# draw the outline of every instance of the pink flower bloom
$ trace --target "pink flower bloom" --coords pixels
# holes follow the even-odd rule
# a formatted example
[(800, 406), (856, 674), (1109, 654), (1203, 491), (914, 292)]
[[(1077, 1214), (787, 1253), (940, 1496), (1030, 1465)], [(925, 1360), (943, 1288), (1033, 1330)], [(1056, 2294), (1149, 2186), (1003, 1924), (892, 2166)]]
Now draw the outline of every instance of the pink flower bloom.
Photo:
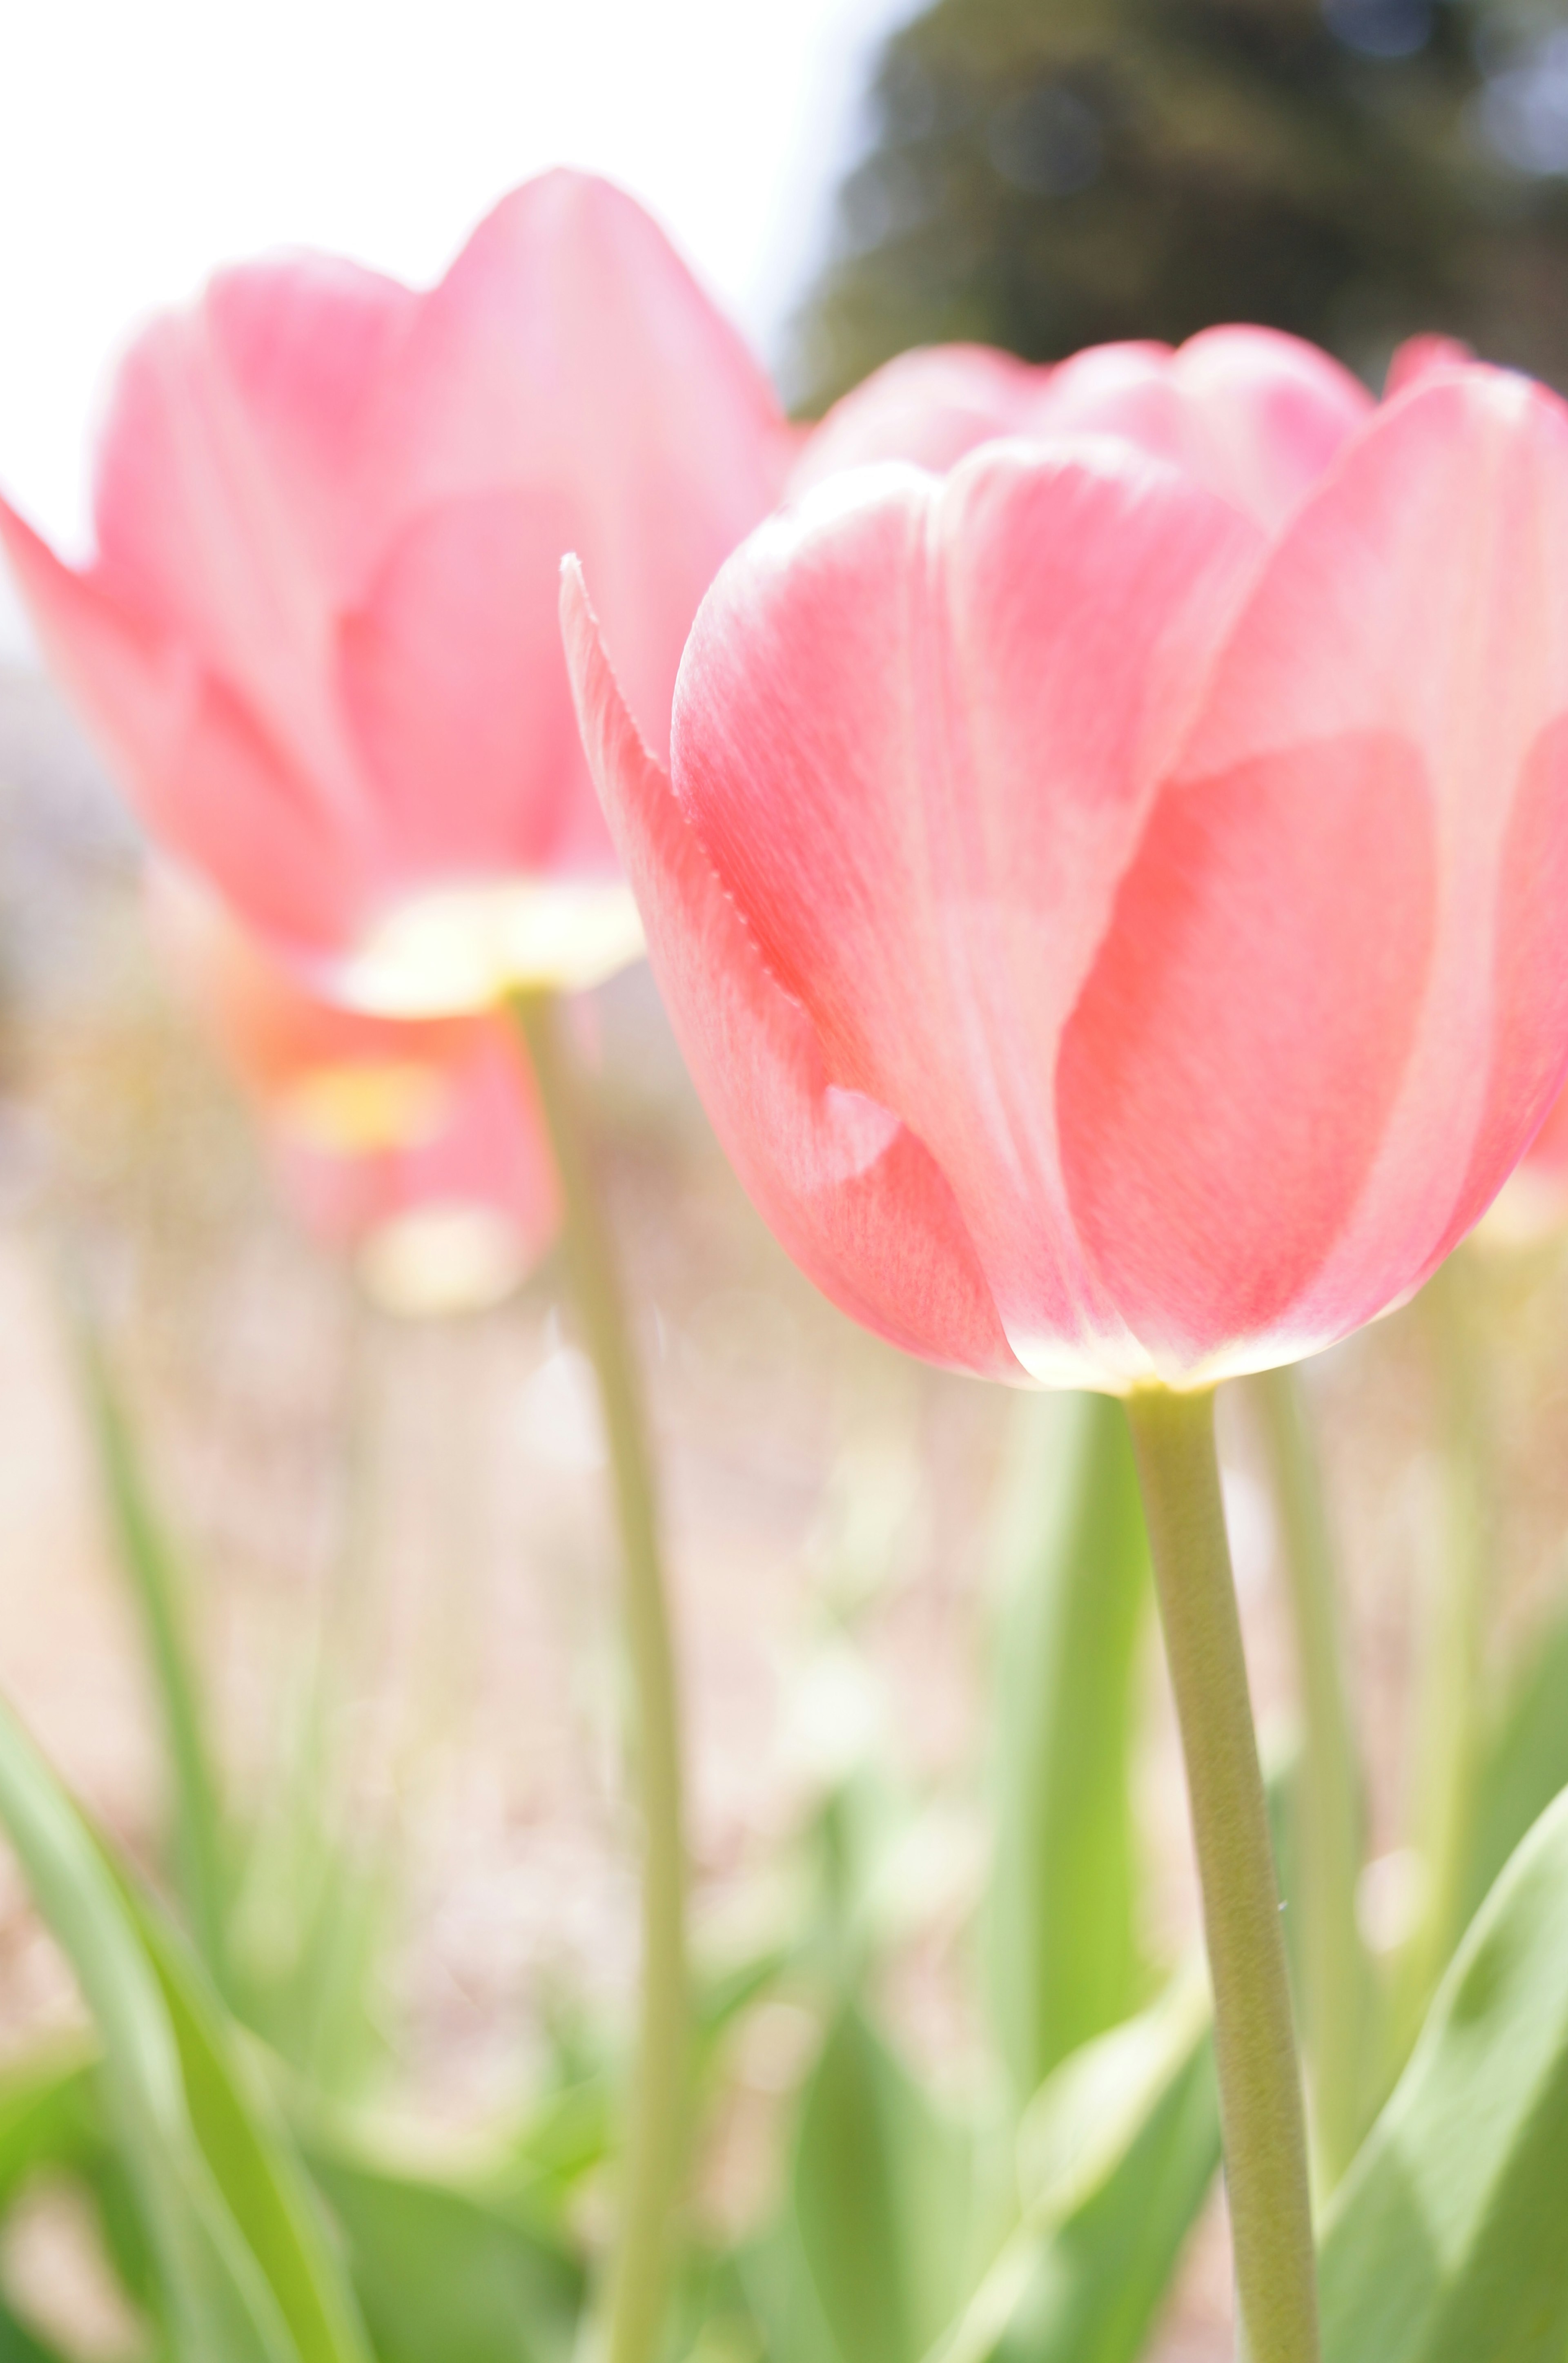
[(538, 1261), (559, 1228), (559, 1188), (536, 1095), (509, 1026), (490, 1015), (406, 1022), (369, 1015), (317, 1002), (202, 889), (164, 870), (151, 878), (152, 924), (171, 971), (222, 1056), (259, 1106), (283, 1193), (304, 1225), (327, 1245), (355, 1253), (372, 1292), (398, 1311), (448, 1310), (502, 1295)]
[(271, 1133), (275, 1170), (297, 1217), (325, 1244), (351, 1254), (367, 1292), (386, 1310), (410, 1315), (468, 1311), (497, 1304), (527, 1276), (553, 1241), (559, 1226), (559, 1193), (538, 1108), (502, 1023), (480, 1021), (462, 1058), (442, 1071), (440, 1095), (431, 1129), (351, 1151), (337, 1150), (294, 1125), (277, 1123)]
[[(888, 363), (841, 401), (807, 439), (790, 481), (797, 494), (852, 466), (892, 459), (944, 471), (982, 442), (1013, 435), (1043, 441), (1083, 433), (1114, 433), (1173, 465), (1271, 529), (1321, 475), (1340, 446), (1373, 409), (1372, 396), (1340, 364), (1310, 345), (1270, 329), (1223, 327), (1204, 332), (1176, 351), (1152, 343), (1093, 348), (1059, 365), (1031, 365), (987, 348), (961, 346), (912, 350)], [(1418, 340), (1420, 353), (1458, 351), (1434, 338)]]
[(762, 373), (646, 214), (607, 183), (560, 171), (518, 189), (482, 224), (440, 284), (424, 294), (335, 259), (303, 255), (225, 272), (193, 310), (156, 320), (122, 365), (99, 460), (94, 562), (72, 572), (2, 503), (0, 536), (50, 658), (92, 719), (149, 829), (332, 996), (404, 1015), (481, 1004), (512, 982), (588, 982), (636, 953), (641, 938), (580, 755), (556, 624), (558, 557), (570, 547), (589, 556), (641, 730), (666, 747), (675, 669), (699, 600), (723, 558), (775, 502), (793, 445)]
[(1516, 376), (1445, 361), (1379, 408), (1324, 358), (1262, 332), (1229, 330), (1183, 349), (1083, 355), (1043, 379), (1050, 434), (977, 447), (944, 478), (895, 464), (830, 478), (753, 537), (723, 569), (701, 606), (679, 673), (668, 776), (620, 698), (578, 571), (569, 569), (563, 614), (584, 737), (678, 1033), (721, 1137), (766, 1218), (818, 1285), (873, 1329), (933, 1359), (1026, 1383), (1192, 1384), (1313, 1352), (1415, 1288), (1482, 1212), (1541, 1122), (1568, 1060), (1568, 421), (1557, 399)]

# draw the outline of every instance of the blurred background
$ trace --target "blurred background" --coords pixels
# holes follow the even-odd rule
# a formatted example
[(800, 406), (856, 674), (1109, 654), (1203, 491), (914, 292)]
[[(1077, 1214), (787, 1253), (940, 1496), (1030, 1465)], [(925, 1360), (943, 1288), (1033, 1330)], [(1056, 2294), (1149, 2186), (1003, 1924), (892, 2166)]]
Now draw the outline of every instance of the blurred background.
[[(86, 546), (91, 435), (114, 352), (150, 307), (188, 297), (219, 261), (282, 244), (318, 244), (428, 282), (505, 188), (555, 161), (607, 172), (652, 206), (807, 416), (909, 344), (964, 337), (1046, 360), (1087, 343), (1249, 317), (1322, 341), (1375, 384), (1401, 337), (1433, 327), (1568, 386), (1568, 9), (1536, 0), (447, 0), (446, 6), (282, 0), (261, 16), (213, 0), (57, 0), (4, 16), (0, 64), (12, 102), (0, 158), (0, 483), (68, 550)], [(60, 1275), (85, 1272), (160, 1511), (193, 1593), (214, 1733), (237, 1809), (259, 1834), (242, 1904), (258, 1988), (318, 2016), (278, 2039), (454, 2139), (484, 2122), (624, 2001), (635, 1956), (635, 1891), (621, 1810), (611, 1546), (590, 1373), (563, 1333), (549, 1265), (500, 1305), (436, 1320), (399, 1320), (291, 1225), (247, 1116), (167, 983), (145, 937), (135, 834), (0, 594), (0, 1679), (87, 1803), (145, 1857), (165, 1810), (140, 1646), (104, 1517)], [(662, 1449), (690, 1703), (701, 1943), (717, 1958), (765, 1940), (834, 1800), (872, 1762), (887, 1788), (878, 1983), (889, 2026), (939, 2089), (968, 2089), (986, 2073), (968, 1950), (983, 1872), (999, 1486), (1030, 1409), (901, 1361), (838, 1319), (790, 1270), (750, 1212), (706, 1131), (644, 972), (597, 995), (588, 1017)], [(1417, 1313), (1353, 1340), (1311, 1373), (1340, 1539), (1378, 1855), (1400, 1843), (1408, 1678), (1441, 1491), (1441, 1402)], [(1488, 1511), (1489, 1646), (1504, 1664), (1553, 1599), (1568, 1497), (1568, 1271), (1554, 1237), (1493, 1256), (1475, 1314), (1475, 1382), (1496, 1452)], [(810, 2013), (786, 1994), (748, 2018), (702, 2163), (702, 2207), (716, 2226), (744, 2229), (776, 2191), (778, 2128), (812, 2045)], [(140, 2352), (78, 2212), (47, 2190), (6, 2224), (0, 2279), (87, 2357)], [(1270, 1514), (1245, 1419), (1225, 1432), (1240, 1578), (1264, 1720), (1277, 1731), (1293, 1703)], [(1168, 1956), (1194, 1925), (1169, 1718), (1148, 1634), (1141, 1792), (1149, 1945)], [(332, 1682), (309, 1802), (357, 1869), (354, 1914), (301, 1936), (299, 1832), (274, 1787), (281, 1736), (315, 1714), (323, 1663)], [(69, 1976), (0, 1865), (0, 2061), (79, 2016)], [(1198, 2239), (1157, 2349), (1165, 2363), (1206, 2363), (1228, 2351), (1224, 2246), (1213, 2221)], [(305, 1981), (294, 1950), (337, 1947)]]

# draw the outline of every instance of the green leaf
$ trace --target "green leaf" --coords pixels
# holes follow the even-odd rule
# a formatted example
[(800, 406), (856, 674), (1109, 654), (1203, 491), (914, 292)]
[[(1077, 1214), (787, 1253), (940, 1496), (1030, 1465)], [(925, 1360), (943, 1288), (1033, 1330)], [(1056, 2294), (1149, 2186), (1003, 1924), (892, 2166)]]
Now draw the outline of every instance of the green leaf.
[(1062, 2058), (1138, 2007), (1143, 1984), (1136, 1937), (1136, 1858), (1131, 1782), (1137, 1647), (1150, 1588), (1147, 1544), (1131, 1445), (1120, 1405), (1107, 1397), (1088, 1395), (1020, 1398), (1000, 1533), (1005, 1603), (997, 1652), (995, 1720), (996, 1859), (983, 1932), (984, 1970), (998, 2040), (1021, 2103)]
[(45, 2342), (41, 2335), (25, 2324), (4, 2301), (0, 2299), (0, 2363), (69, 2363), (59, 2348)]
[(142, 1626), (171, 1777), (175, 1871), (197, 1947), (220, 1990), (226, 1986), (226, 1868), (222, 1810), (207, 1743), (185, 1612), (185, 1589), (152, 1506), (134, 1435), (100, 1339), (77, 1292), (74, 1327), (105, 1501), (122, 1569), (128, 1577)]
[(1323, 2230), (1320, 2272), (1324, 2363), (1561, 2363), (1568, 2342), (1568, 2251), (1563, 2195), (1568, 2191), (1568, 1794), (1550, 1806), (1512, 1858), (1451, 1964), (1402, 2079), (1336, 2196)]
[(769, 2363), (840, 2363), (840, 2351), (823, 2317), (792, 2213), (787, 2212), (735, 2253), (736, 2271), (748, 2310)]
[[(362, 2343), (301, 2346), (293, 2333), (290, 2310), (297, 2292), (274, 2290), (226, 2202), (215, 2164), (238, 2187), (231, 2158), (210, 2159), (199, 2136), (182, 2059), (192, 2034), (177, 2023), (147, 1936), (151, 1915), (135, 1911), (96, 1839), (8, 1710), (0, 1704), (0, 1816), (39, 1907), (73, 1967), (104, 2048), (104, 2083), (110, 2131), (138, 2204), (174, 2354), (188, 2363), (366, 2363)], [(197, 2094), (209, 2125), (222, 2119), (222, 2104)]]
[(1149, 2011), (1079, 2049), (1055, 2070), (1030, 2107), (1019, 2138), (1024, 2217), (937, 2352), (933, 2363), (1129, 2363), (1142, 2352), (1151, 2322), (1219, 2165), (1220, 2134), (1208, 1993), (1200, 1977), (1183, 1975)]
[(1565, 1603), (1529, 1645), (1526, 1663), (1488, 1730), (1473, 1806), (1470, 1851), (1463, 1893), (1465, 1921), (1474, 1916), (1517, 1846), (1554, 1797), (1568, 1786), (1568, 1606)]
[(328, 2149), (312, 2148), (310, 2164), (344, 2231), (357, 2289), (381, 2363), (551, 2363), (569, 2355), (577, 2334), (584, 2279), (576, 2260), (511, 2209), (459, 2187), (388, 2169)]
[(195, 1959), (174, 1930), (143, 1899), (131, 1898), (137, 1924), (162, 1989), (178, 2048), (193, 2124), (215, 2180), (259, 2266), (287, 2324), (302, 2363), (370, 2363), (370, 2354), (344, 2265), (326, 2234), (311, 2181), (241, 2033), (226, 2015)]
[(542, 2224), (561, 2224), (577, 2186), (613, 2155), (620, 2119), (620, 2095), (610, 2075), (598, 2072), (548, 2092), (530, 2113), (513, 2138), (503, 2167), (492, 2180), (493, 2195)]
[(97, 2151), (102, 2138), (98, 2088), (99, 2071), (96, 2050), (83, 2043), (73, 2043), (17, 2063), (0, 2077), (0, 2213), (9, 2206), (21, 2184), (36, 2172), (77, 2166)]
[(351, 1843), (334, 1827), (323, 1753), (309, 1735), (271, 1814), (251, 1838), (229, 1927), (230, 1997), (238, 2012), (274, 2053), (323, 2092), (346, 2102), (361, 2091), (387, 2050), (373, 2005), (375, 1970), (382, 1951), (395, 1888), (394, 1847), (391, 1834), (367, 1843)]
[(822, 2317), (844, 2363), (916, 2363), (951, 2315), (963, 2291), (971, 2210), (971, 2146), (964, 2133), (942, 2118), (855, 2003), (846, 2003), (833, 2025), (805, 2093), (791, 2180), (795, 2223)]
[[(74, 2042), (20, 2061), (0, 2077), (0, 2217), (7, 2212), (22, 2188), (35, 2175), (91, 2167), (101, 2152), (103, 2137), (96, 2054), (87, 2044)], [(0, 2297), (0, 2363), (65, 2363), (58, 2349), (21, 2318)]]

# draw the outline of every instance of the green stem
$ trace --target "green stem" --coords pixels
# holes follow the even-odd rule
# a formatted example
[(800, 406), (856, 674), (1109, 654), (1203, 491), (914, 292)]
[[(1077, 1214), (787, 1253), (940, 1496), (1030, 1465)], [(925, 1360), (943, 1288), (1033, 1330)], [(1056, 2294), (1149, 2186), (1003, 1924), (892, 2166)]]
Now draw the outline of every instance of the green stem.
[(608, 2300), (607, 2363), (645, 2363), (657, 2349), (666, 2310), (672, 2224), (683, 2176), (690, 2037), (685, 1936), (686, 1860), (678, 1691), (643, 1405), (613, 1245), (551, 993), (515, 995), (513, 1009), (534, 1070), (564, 1190), (566, 1248), (580, 1316), (598, 1381), (616, 1497), (622, 1546), (625, 1627), (634, 1689), (644, 1834), (641, 2013), (619, 2232)]
[(1305, 2131), (1277, 1891), (1215, 1455), (1212, 1395), (1149, 1388), (1132, 1394), (1126, 1403), (1143, 1495), (1169, 1666), (1185, 1758), (1215, 2010), (1215, 2043), (1238, 2302), (1248, 2363), (1317, 2363), (1320, 2348)]
[(1331, 2192), (1349, 2165), (1366, 2126), (1369, 2033), (1375, 1991), (1356, 1915), (1356, 1891), (1364, 1852), (1364, 1802), (1353, 1720), (1346, 1686), (1335, 1559), (1298, 1374), (1293, 1367), (1261, 1373), (1249, 1382), (1268, 1461), (1296, 1649), (1304, 1728), (1299, 1785), (1301, 2001), (1311, 2089), (1315, 2162), (1320, 2196)]

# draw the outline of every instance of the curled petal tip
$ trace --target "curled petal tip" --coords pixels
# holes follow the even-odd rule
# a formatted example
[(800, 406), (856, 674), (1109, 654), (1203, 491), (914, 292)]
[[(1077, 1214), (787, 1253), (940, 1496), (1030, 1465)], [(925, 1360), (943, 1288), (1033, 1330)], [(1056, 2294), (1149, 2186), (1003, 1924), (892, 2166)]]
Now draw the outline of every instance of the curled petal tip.
[(1384, 402), (1392, 401), (1419, 383), (1437, 373), (1474, 365), (1475, 355), (1468, 344), (1439, 333), (1425, 333), (1407, 338), (1396, 349), (1388, 366), (1384, 387)]

